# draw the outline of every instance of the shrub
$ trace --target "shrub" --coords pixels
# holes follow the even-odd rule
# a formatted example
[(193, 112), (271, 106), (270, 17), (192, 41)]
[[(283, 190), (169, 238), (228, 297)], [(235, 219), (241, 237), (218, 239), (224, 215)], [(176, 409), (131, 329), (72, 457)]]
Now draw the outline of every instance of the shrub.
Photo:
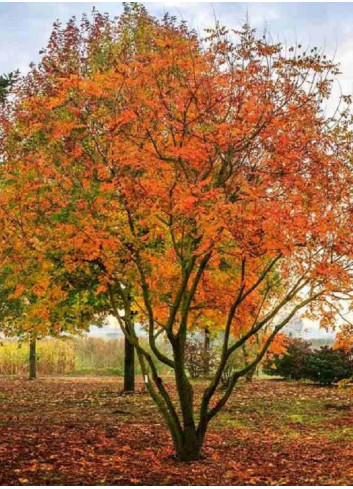
[(226, 389), (229, 385), (231, 379), (234, 372), (239, 370), (244, 367), (244, 362), (241, 358), (240, 360), (240, 355), (237, 351), (231, 355), (231, 356), (227, 362), (226, 366), (223, 371), (221, 378), (221, 387), (222, 389)]
[(195, 379), (212, 375), (218, 362), (219, 356), (218, 350), (213, 344), (209, 344), (206, 349), (204, 339), (200, 336), (196, 334), (194, 335), (190, 335), (187, 339), (185, 351), (185, 360), (187, 369), (189, 374), (192, 379)]
[(352, 377), (353, 373), (353, 361), (351, 353), (341, 349), (335, 349), (325, 346), (307, 356), (306, 361), (306, 378), (322, 384), (328, 385)]
[(300, 339), (292, 339), (290, 342), (286, 352), (282, 355), (274, 354), (265, 361), (263, 368), (264, 373), (271, 375), (275, 375), (296, 380), (306, 378), (306, 357), (312, 353), (311, 342)]
[[(220, 361), (222, 346), (217, 340), (210, 342), (206, 348), (205, 341), (201, 334), (194, 333), (189, 335), (187, 339), (185, 351), (185, 360), (188, 372), (192, 379), (206, 378), (213, 375)], [(226, 389), (234, 372), (239, 370), (245, 366), (246, 364), (242, 351), (239, 350), (231, 355), (222, 373), (220, 383), (222, 389)]]
[(327, 385), (353, 377), (353, 359), (351, 353), (341, 349), (333, 349), (332, 347), (324, 346), (317, 350), (312, 350), (310, 342), (299, 339), (294, 339), (290, 343), (286, 352), (281, 355), (276, 355), (266, 361), (264, 365), (264, 372), (271, 375), (278, 375), (282, 377), (298, 380), (305, 379)]

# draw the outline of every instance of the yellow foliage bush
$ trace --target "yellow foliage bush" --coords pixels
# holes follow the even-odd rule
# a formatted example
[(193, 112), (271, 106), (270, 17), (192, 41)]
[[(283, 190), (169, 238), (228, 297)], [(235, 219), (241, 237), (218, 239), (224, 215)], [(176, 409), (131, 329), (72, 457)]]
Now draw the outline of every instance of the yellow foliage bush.
[[(60, 338), (47, 338), (37, 341), (37, 375), (123, 375), (124, 361), (124, 338), (106, 340), (102, 338), (82, 337), (64, 337)], [(27, 376), (28, 370), (29, 346), (27, 342), (22, 343), (12, 339), (5, 339), (0, 345), (0, 376)], [(140, 374), (140, 367), (136, 361), (136, 373)], [(160, 365), (161, 373), (166, 370), (166, 366)]]

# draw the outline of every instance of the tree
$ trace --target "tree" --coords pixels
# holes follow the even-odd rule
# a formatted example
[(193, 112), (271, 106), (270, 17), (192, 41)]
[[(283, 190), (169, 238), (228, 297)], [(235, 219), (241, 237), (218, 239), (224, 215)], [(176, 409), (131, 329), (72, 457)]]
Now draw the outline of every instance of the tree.
[(7, 74), (0, 75), (0, 104), (4, 103), (11, 89), (14, 85), (18, 79), (19, 75), (18, 71), (14, 72), (11, 72)]
[(347, 352), (351, 352), (353, 349), (353, 335), (352, 333), (353, 327), (352, 323), (347, 323), (345, 324), (341, 324), (340, 327), (339, 331), (336, 333), (335, 342), (333, 346), (334, 349), (341, 349), (346, 351)]
[[(322, 314), (327, 324), (336, 314), (331, 300), (349, 291), (351, 284), (351, 169), (346, 156), (349, 149), (348, 121), (324, 117), (320, 102), (329, 96), (331, 79), (337, 72), (337, 67), (314, 49), (309, 54), (261, 39), (247, 25), (230, 40), (227, 29), (217, 26), (204, 42), (192, 31), (168, 16), (161, 20), (152, 19), (142, 6), (128, 6), (117, 22), (96, 13), (92, 23), (85, 20), (81, 29), (71, 22), (65, 30), (57, 26), (40, 66), (28, 74), (13, 110), (13, 124), (6, 126), (6, 147), (10, 147), (1, 179), (8, 184), (0, 203), (3, 215), (20, 212), (26, 222), (35, 222), (36, 249), (44, 258), (59, 252), (66, 270), (82, 269), (88, 275), (93, 265), (101, 283), (96, 292), (105, 294), (125, 336), (135, 347), (147, 387), (168, 425), (178, 458), (192, 461), (199, 457), (209, 423), (225, 405), (238, 379), (258, 365), (278, 333), (299, 310), (308, 310), (311, 315)], [(199, 407), (195, 402), (193, 386), (186, 373), (185, 354), (187, 332), (207, 323), (222, 334), (222, 350), (217, 368), (202, 395)], [(219, 391), (222, 374), (233, 354), (266, 329), (266, 338), (253, 360), (232, 374), (226, 391)], [(176, 404), (159, 374), (151, 354), (141, 344), (131, 316), (131, 300), (139, 321), (147, 328), (150, 347), (156, 358), (173, 370), (178, 400)], [(67, 46), (65, 54), (68, 66), (81, 66), (62, 73), (57, 71), (56, 43)], [(171, 354), (162, 353), (155, 342), (158, 335), (170, 344)], [(15, 157), (18, 139), (25, 142), (26, 152), (22, 158)], [(52, 282), (45, 286), (45, 295), (51, 294)]]
[[(96, 62), (97, 51), (108, 38), (108, 32), (100, 31), (104, 24), (103, 17), (97, 15), (94, 30), (90, 31), (90, 36), (86, 43), (91, 47), (96, 43), (96, 49), (91, 58), (81, 59), (79, 55), (82, 41), (81, 35), (73, 20), (69, 22), (64, 35), (60, 31), (60, 23), (56, 23), (48, 47), (51, 56), (44, 57), (39, 71), (34, 70), (32, 74), (27, 78), (26, 83), (16, 90), (17, 96), (21, 90), (28, 95), (39, 93), (43, 90), (49, 90), (48, 80), (53, 75), (57, 76), (70, 75), (74, 73), (79, 73), (83, 70), (89, 71), (91, 64)], [(125, 336), (124, 386), (124, 391), (135, 391), (135, 362), (134, 347)], [(36, 378), (35, 360), (36, 362), (35, 347), (37, 334), (35, 326), (28, 332), (28, 327), (22, 328), (20, 333), (18, 325), (12, 330), (21, 335), (25, 330), (30, 342), (30, 378)], [(19, 71), (0, 76), (0, 103), (4, 103), (8, 94), (19, 79)], [(102, 321), (102, 293), (97, 305), (99, 321)], [(11, 124), (11, 117), (3, 116), (2, 121), (4, 125)], [(85, 17), (83, 21), (84, 29), (88, 30), (92, 28)], [(80, 323), (73, 329), (87, 329), (87, 324)], [(98, 320), (97, 315), (92, 312), (90, 318)], [(32, 243), (27, 243), (28, 248), (33, 248)], [(21, 150), (22, 154), (27, 149), (22, 146)], [(110, 311), (111, 307), (107, 305), (106, 312)], [(83, 285), (81, 279), (80, 284), (81, 293)], [(88, 288), (93, 285), (88, 280)], [(90, 307), (94, 301), (90, 297)], [(55, 255), (56, 262), (60, 259)], [(53, 278), (47, 281), (53, 282)], [(72, 331), (72, 323), (69, 329)], [(71, 45), (68, 51), (68, 44)], [(51, 332), (54, 329), (50, 327)]]

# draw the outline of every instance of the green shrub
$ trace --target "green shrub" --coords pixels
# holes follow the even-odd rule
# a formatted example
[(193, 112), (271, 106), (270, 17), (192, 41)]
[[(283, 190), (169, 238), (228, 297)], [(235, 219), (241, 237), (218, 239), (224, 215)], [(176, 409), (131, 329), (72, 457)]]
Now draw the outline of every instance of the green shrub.
[(316, 350), (312, 350), (310, 342), (299, 339), (293, 339), (287, 350), (284, 354), (275, 356), (265, 362), (263, 371), (270, 375), (278, 375), (282, 377), (296, 380), (303, 379), (311, 380), (315, 382), (327, 385), (349, 378), (353, 376), (353, 361), (352, 354), (341, 349), (336, 349), (326, 346)]
[(312, 353), (311, 342), (300, 339), (292, 339), (285, 353), (281, 355), (273, 355), (267, 359), (267, 360), (264, 364), (263, 369), (264, 373), (271, 375), (275, 375), (296, 380), (304, 379), (306, 375), (306, 357)]
[(327, 385), (352, 377), (353, 373), (353, 362), (351, 354), (341, 349), (335, 349), (325, 346), (327, 347), (322, 347), (318, 350), (307, 356), (306, 361), (306, 378), (322, 384), (326, 384)]

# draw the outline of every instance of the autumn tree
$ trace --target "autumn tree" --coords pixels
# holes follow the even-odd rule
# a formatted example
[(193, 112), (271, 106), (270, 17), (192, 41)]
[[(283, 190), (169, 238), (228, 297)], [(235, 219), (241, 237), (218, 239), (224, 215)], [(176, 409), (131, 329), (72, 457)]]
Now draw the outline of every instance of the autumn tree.
[[(73, 333), (87, 330), (89, 326), (88, 317), (96, 324), (103, 324), (103, 310), (107, 314), (111, 308), (104, 295), (96, 292), (98, 286), (95, 280), (96, 274), (92, 269), (95, 264), (90, 264), (89, 278), (85, 278), (85, 272), (76, 268), (74, 273), (65, 271), (57, 272), (61, 264), (60, 253), (50, 255), (44, 266), (45, 270), (37, 265), (38, 253), (33, 257), (33, 250), (36, 250), (34, 226), (40, 221), (38, 215), (35, 222), (29, 219), (24, 223), (16, 212), (12, 215), (8, 207), (3, 215), (3, 265), (6, 270), (7, 282), (4, 289), (8, 292), (7, 302), (11, 305), (13, 295), (16, 297), (26, 290), (24, 269), (28, 276), (40, 276), (39, 282), (43, 284), (51, 282), (51, 288), (58, 279), (61, 285), (64, 279), (70, 296), (69, 301), (65, 300), (67, 289), (61, 297), (64, 301), (58, 306), (64, 313), (59, 324), (56, 316), (49, 312), (48, 304), (43, 304), (36, 294), (31, 296), (31, 301), (22, 297), (28, 307), (33, 299), (37, 304), (41, 304), (41, 314), (34, 309), (33, 314), (24, 313), (15, 317), (9, 314), (5, 317), (1, 329), (4, 334), (18, 336), (28, 340), (30, 344), (29, 371), (31, 379), (36, 377), (36, 338), (48, 334), (56, 335), (66, 331)], [(1, 111), (3, 158), (8, 159), (10, 154), (23, 157), (29, 150), (34, 151), (36, 142), (32, 140), (29, 147), (26, 142), (8, 138), (9, 134), (7, 130), (14, 123), (11, 103), (6, 103), (7, 97), (17, 81), (21, 81), (13, 92), (17, 97), (25, 95), (30, 97), (41, 92), (49, 93), (51, 89), (51, 79), (89, 71), (104, 61), (104, 55), (101, 60), (98, 52), (109, 39), (109, 29), (103, 30), (108, 25), (105, 17), (97, 16), (94, 27), (89, 23), (86, 17), (82, 18), (81, 32), (76, 26), (73, 18), (62, 32), (60, 22), (56, 23), (46, 51), (42, 51), (43, 59), (39, 67), (32, 66), (32, 72), (24, 79), (19, 79), (19, 71), (0, 76), (0, 101), (4, 104)], [(125, 337), (124, 384), (124, 391), (134, 391), (135, 385), (134, 346)], [(17, 263), (10, 275), (8, 265), (9, 260)], [(21, 194), (17, 194), (14, 200), (20, 205)], [(86, 45), (86, 58), (79, 55)], [(20, 259), (18, 241), (20, 241), (23, 253)], [(34, 285), (26, 282), (32, 295)], [(77, 314), (77, 304), (82, 308), (81, 313)], [(31, 317), (33, 322), (27, 320), (23, 321), (24, 317)], [(42, 271), (33, 273), (33, 267)], [(27, 308), (22, 304), (24, 312)], [(56, 219), (62, 219), (59, 214)], [(74, 303), (71, 296), (75, 296)]]
[[(87, 330), (91, 324), (101, 325), (105, 318), (106, 304), (104, 299), (96, 294), (97, 283), (92, 272), (89, 277), (85, 276), (78, 270), (69, 274), (61, 268), (59, 264), (54, 265), (44, 260), (40, 262), (30, 257), (29, 248), (21, 242), (21, 247), (26, 253), (24, 258), (14, 242), (10, 243), (13, 238), (12, 231), (7, 222), (7, 230), (8, 242), (2, 246), (3, 258), (0, 279), (0, 331), (7, 337), (16, 337), (21, 341), (29, 341), (29, 380), (36, 379), (36, 344), (38, 339), (47, 336), (57, 337), (64, 333), (77, 334)], [(48, 282), (52, 284), (50, 294), (44, 294)]]
[[(0, 292), (0, 332), (7, 337), (16, 337), (21, 341), (28, 341), (30, 345), (29, 352), (29, 380), (36, 379), (36, 339), (46, 336), (58, 336), (65, 332), (73, 334), (87, 330), (92, 322), (98, 325), (103, 322), (107, 305), (105, 299), (95, 292), (99, 286), (99, 278), (91, 266), (88, 274), (77, 268), (71, 271), (64, 267), (58, 253), (44, 254), (37, 237), (36, 230), (40, 216), (36, 214), (36, 219), (30, 219), (34, 216), (23, 211), (23, 196), (28, 188), (23, 180), (12, 178), (6, 178), (1, 180), (2, 210), (0, 217), (1, 239)], [(8, 128), (12, 126), (11, 103), (6, 99), (0, 109), (1, 123), (0, 133), (2, 148), (1, 158), (3, 169), (10, 157), (10, 150), (14, 142), (8, 139)], [(15, 154), (24, 156), (26, 148), (21, 145), (20, 152)], [(47, 290), (50, 283), (50, 292)]]
[(338, 328), (339, 330), (336, 335), (335, 340), (333, 347), (335, 349), (339, 349), (343, 350), (348, 353), (353, 351), (353, 325), (351, 321), (344, 316), (344, 322), (340, 324)]
[[(13, 124), (6, 128), (8, 151), (1, 178), (7, 190), (1, 196), (0, 206), (6, 223), (6, 212), (21, 214), (21, 224), (32, 225), (31, 239), (42, 263), (58, 255), (67, 272), (95, 270), (100, 284), (95, 293), (104, 295), (125, 336), (135, 347), (147, 388), (164, 417), (180, 460), (198, 459), (209, 423), (225, 405), (237, 382), (260, 362), (276, 336), (298, 311), (321, 316), (327, 325), (335, 316), (332, 300), (350, 291), (352, 239), (349, 148), (348, 121), (326, 117), (321, 108), (338, 68), (315, 49), (306, 54), (300, 47), (288, 49), (265, 38), (259, 39), (249, 25), (236, 32), (219, 26), (209, 31), (206, 40), (168, 16), (159, 21), (151, 17), (142, 6), (128, 6), (117, 21), (95, 13), (92, 23), (85, 19), (81, 27), (72, 22), (65, 28), (56, 27), (41, 64), (24, 80), (15, 105)], [(222, 334), (222, 350), (218, 365), (198, 403), (185, 367), (185, 350), (188, 330), (206, 325)], [(225, 392), (219, 389), (222, 374), (233, 355), (264, 329), (267, 335), (255, 357), (245, 367), (233, 372)], [(132, 308), (146, 330), (153, 355), (174, 372), (177, 402), (157, 370), (155, 359), (142, 345), (131, 314)], [(80, 69), (57, 71), (56, 43), (67, 46), (65, 53), (68, 66), (78, 63)], [(170, 355), (160, 351), (155, 338), (162, 337), (170, 346)], [(44, 297), (50, 296), (55, 281), (45, 285)], [(81, 50), (74, 49), (79, 38)]]

